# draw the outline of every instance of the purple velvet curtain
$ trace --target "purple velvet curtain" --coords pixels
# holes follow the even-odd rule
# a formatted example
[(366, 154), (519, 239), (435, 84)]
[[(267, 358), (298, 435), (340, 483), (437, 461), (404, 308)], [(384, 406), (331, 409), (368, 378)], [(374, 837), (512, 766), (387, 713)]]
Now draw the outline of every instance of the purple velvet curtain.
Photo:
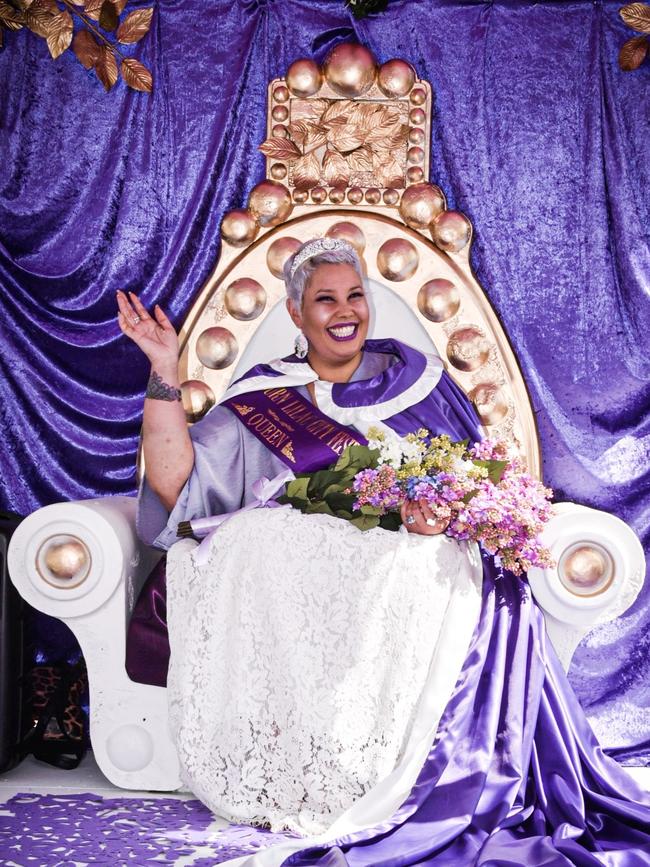
[[(504, 324), (523, 367), (539, 422), (546, 479), (558, 496), (618, 513), (648, 544), (650, 456), (648, 335), (650, 331), (650, 67), (623, 74), (616, 65), (619, 46), (632, 35), (617, 15), (622, 2), (392, 0), (386, 12), (355, 23), (341, 0), (184, 0), (158, 0), (150, 33), (135, 52), (155, 73), (154, 95), (136, 94), (119, 83), (109, 95), (69, 52), (52, 62), (43, 40), (27, 32), (9, 33), (0, 56), (0, 328), (2, 434), (0, 506), (24, 513), (53, 501), (135, 492), (134, 465), (147, 365), (116, 327), (114, 293), (117, 288), (138, 291), (147, 305), (159, 302), (179, 325), (219, 254), (219, 223), (225, 211), (245, 204), (248, 191), (264, 175), (263, 159), (256, 146), (264, 139), (267, 82), (300, 56), (322, 57), (340, 40), (359, 39), (381, 60), (404, 56), (433, 84), (435, 95), (431, 179), (443, 187), (451, 205), (469, 214), (475, 228), (473, 266)], [(648, 583), (634, 607), (615, 625), (595, 629), (576, 654), (570, 677), (584, 706), (622, 757), (640, 764), (650, 760), (650, 587)]]

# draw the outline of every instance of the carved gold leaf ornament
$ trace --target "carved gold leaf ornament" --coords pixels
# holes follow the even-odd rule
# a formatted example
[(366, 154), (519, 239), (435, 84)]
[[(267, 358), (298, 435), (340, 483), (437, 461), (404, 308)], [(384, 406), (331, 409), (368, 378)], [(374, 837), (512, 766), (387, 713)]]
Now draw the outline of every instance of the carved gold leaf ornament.
[(117, 80), (118, 76), (118, 71), (117, 64), (114, 53), (105, 45), (101, 45), (98, 59), (95, 65), (95, 70), (98, 77), (104, 86), (105, 90), (108, 91), (113, 87)]
[(121, 15), (126, 5), (127, 0), (111, 0), (115, 8), (118, 15)]
[(153, 13), (153, 7), (149, 7), (132, 11), (120, 25), (117, 31), (117, 37), (118, 41), (124, 44), (132, 44), (137, 42), (149, 31)]
[(57, 58), (68, 48), (72, 41), (73, 33), (73, 22), (70, 13), (66, 10), (60, 10), (57, 14), (52, 16), (47, 31), (46, 42), (51, 55), (53, 59)]
[(273, 137), (263, 142), (263, 144), (259, 146), (259, 150), (265, 155), (274, 159), (286, 160), (302, 156), (301, 151), (297, 144), (290, 138)]
[(347, 186), (350, 179), (350, 168), (346, 159), (340, 154), (334, 151), (328, 150), (324, 153), (323, 162), (324, 176), (326, 183), (330, 186)]
[(318, 184), (321, 173), (321, 163), (314, 153), (309, 153), (296, 160), (293, 167), (293, 182), (296, 187), (303, 190), (313, 188)]
[(151, 73), (144, 65), (134, 58), (125, 58), (121, 64), (121, 73), (125, 83), (133, 89), (144, 92), (152, 92), (153, 82)]
[(85, 7), (85, 12), (92, 20), (99, 21), (100, 16), (102, 7), (105, 0), (86, 0)]
[(73, 39), (72, 46), (73, 51), (79, 60), (86, 69), (93, 69), (100, 56), (100, 46), (88, 30), (78, 30)]

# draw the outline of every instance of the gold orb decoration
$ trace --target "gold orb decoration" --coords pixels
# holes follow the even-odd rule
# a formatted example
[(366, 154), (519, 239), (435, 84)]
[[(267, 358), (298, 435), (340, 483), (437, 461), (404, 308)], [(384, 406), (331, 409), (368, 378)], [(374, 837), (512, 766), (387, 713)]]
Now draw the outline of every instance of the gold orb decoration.
[(269, 246), (266, 257), (267, 266), (273, 275), (279, 279), (283, 279), (283, 270), (287, 259), (295, 253), (301, 245), (301, 241), (292, 237), (281, 237), (276, 240)]
[(82, 571), (86, 571), (90, 563), (90, 554), (85, 544), (79, 540), (72, 538), (64, 542), (58, 543), (51, 542), (45, 550), (44, 555), (44, 563), (46, 567), (53, 576), (61, 580), (70, 580), (78, 576)]
[(422, 148), (415, 146), (410, 148), (407, 153), (407, 158), (410, 163), (415, 164), (421, 164), (424, 160), (424, 152)]
[(295, 203), (301, 204), (307, 201), (309, 194), (307, 190), (297, 189), (293, 189), (293, 199)]
[(604, 547), (593, 542), (578, 542), (570, 546), (561, 556), (558, 563), (558, 573), (561, 583), (572, 593), (579, 596), (592, 596), (604, 592), (611, 584), (614, 578), (614, 565), (612, 557)]
[(224, 295), (224, 304), (228, 313), (237, 320), (247, 321), (257, 318), (263, 311), (266, 305), (266, 291), (260, 283), (250, 278), (240, 278), (229, 285)]
[(323, 66), (323, 73), (331, 88), (337, 93), (349, 98), (357, 97), (368, 91), (374, 82), (377, 71), (374, 57), (368, 49), (360, 44), (343, 43), (334, 47), (327, 57)]
[(366, 243), (364, 234), (360, 228), (353, 223), (348, 221), (342, 221), (331, 226), (325, 236), (346, 241), (354, 248), (360, 257), (363, 255)]
[(408, 135), (408, 139), (411, 144), (416, 145), (421, 145), (425, 141), (425, 137), (423, 129), (418, 128), (412, 128)]
[(282, 122), (286, 121), (289, 115), (288, 108), (284, 105), (276, 105), (272, 110), (272, 119), (278, 122)]
[(431, 235), (438, 248), (446, 252), (460, 252), (469, 242), (472, 235), (472, 228), (471, 223), (467, 217), (458, 211), (446, 211), (435, 218), (431, 226)]
[(365, 199), (368, 204), (378, 204), (381, 200), (381, 191), (376, 188), (368, 188), (365, 193)]
[(383, 195), (383, 199), (384, 203), (391, 206), (397, 204), (399, 200), (399, 192), (395, 189), (389, 188), (384, 191)]
[(377, 82), (381, 90), (389, 97), (402, 97), (407, 95), (413, 87), (416, 79), (415, 71), (409, 63), (401, 59), (393, 59), (386, 62), (380, 67), (377, 78)]
[(435, 279), (427, 282), (420, 288), (417, 298), (418, 307), (422, 315), (429, 320), (437, 323), (446, 321), (456, 314), (460, 306), (460, 296), (456, 287), (451, 281), (444, 279)]
[(425, 229), (444, 211), (446, 204), (444, 194), (438, 186), (427, 183), (420, 183), (409, 187), (403, 192), (399, 210), (401, 217), (409, 227), (417, 229)]
[(259, 230), (259, 226), (255, 218), (248, 209), (237, 209), (227, 213), (222, 220), (221, 229), (222, 238), (231, 245), (237, 247), (241, 247), (249, 245), (255, 238)]
[(331, 189), (329, 193), (329, 199), (331, 203), (338, 204), (342, 203), (345, 199), (345, 189), (340, 187), (336, 187)]
[(288, 132), (286, 126), (282, 124), (277, 124), (273, 126), (272, 131), (273, 136), (277, 138), (285, 138), (288, 136)]
[(395, 238), (387, 241), (381, 246), (377, 254), (377, 266), (383, 277), (395, 282), (400, 282), (408, 279), (416, 272), (419, 262), (419, 258), (416, 248), (410, 241), (400, 238)]
[(498, 423), (507, 415), (509, 407), (506, 399), (500, 387), (494, 383), (487, 382), (478, 384), (469, 392), (468, 396), (473, 403), (480, 419), (483, 425), (490, 426)]
[(407, 169), (407, 179), (409, 183), (419, 183), (423, 180), (424, 176), (424, 172), (422, 168), (418, 166), (412, 166)]
[(193, 423), (197, 421), (205, 415), (216, 403), (216, 399), (213, 391), (207, 384), (199, 380), (187, 380), (181, 384), (182, 403), (187, 421)]
[(287, 173), (287, 168), (284, 164), (280, 163), (276, 163), (271, 166), (270, 172), (272, 179), (277, 180), (282, 180), (286, 177)]
[(475, 326), (466, 326), (453, 332), (450, 337), (447, 347), (447, 355), (449, 360), (459, 371), (472, 371), (478, 369), (488, 360), (490, 351), (490, 344), (481, 330)]
[(327, 192), (325, 188), (318, 186), (311, 189), (311, 196), (312, 200), (316, 203), (321, 203), (325, 201), (327, 197)]
[(426, 91), (422, 88), (415, 88), (410, 94), (410, 99), (411, 103), (417, 106), (423, 105), (426, 100)]
[(287, 87), (283, 85), (280, 85), (273, 90), (273, 97), (276, 102), (285, 103), (289, 98), (289, 91)]
[(287, 219), (293, 208), (292, 200), (288, 189), (281, 183), (271, 180), (267, 180), (260, 183), (253, 188), (249, 196), (248, 207), (260, 226), (265, 227), (275, 226)]
[(322, 75), (319, 67), (313, 60), (306, 58), (301, 58), (292, 63), (287, 72), (285, 79), (288, 87), (292, 94), (297, 97), (307, 97), (313, 95), (320, 89), (322, 82)]
[(347, 195), (348, 197), (348, 201), (354, 204), (357, 204), (361, 202), (363, 198), (363, 190), (359, 187), (351, 187), (348, 191)]
[(229, 330), (220, 326), (206, 328), (200, 335), (196, 344), (196, 352), (201, 364), (211, 369), (222, 369), (229, 366), (235, 360), (238, 350), (236, 338)]
[(425, 112), (419, 108), (415, 108), (410, 111), (409, 118), (412, 124), (419, 126), (424, 124), (426, 117)]

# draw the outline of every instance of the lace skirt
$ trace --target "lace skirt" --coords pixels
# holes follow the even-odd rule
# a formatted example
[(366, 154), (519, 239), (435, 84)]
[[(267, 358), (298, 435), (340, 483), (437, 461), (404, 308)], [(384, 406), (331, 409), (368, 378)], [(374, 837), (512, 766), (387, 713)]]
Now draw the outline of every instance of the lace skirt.
[(306, 516), (290, 508), (257, 510), (233, 517), (216, 532), (207, 562), (198, 568), (192, 555), (197, 543), (184, 539), (170, 549), (167, 568), (168, 618), (171, 652), (168, 686), (170, 721), (186, 786), (217, 814), (229, 820), (307, 834), (322, 834), (356, 804), (364, 804), (366, 819), (383, 790), (382, 812), (394, 810), (409, 790), (430, 747), (439, 720), (459, 674), (480, 608), (481, 568), (476, 549), (443, 536), (423, 537), (377, 529), (362, 533), (347, 522), (322, 515)]

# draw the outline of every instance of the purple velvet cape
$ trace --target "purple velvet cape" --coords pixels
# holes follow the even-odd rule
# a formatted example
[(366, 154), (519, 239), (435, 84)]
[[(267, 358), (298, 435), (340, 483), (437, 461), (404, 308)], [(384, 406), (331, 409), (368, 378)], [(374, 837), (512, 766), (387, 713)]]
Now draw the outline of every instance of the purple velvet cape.
[[(547, 638), (542, 613), (534, 601), (526, 580), (500, 570), (488, 556), (484, 557), (483, 607), (461, 674), (441, 720), (432, 747), (408, 798), (390, 819), (383, 824), (289, 856), (284, 865), (395, 867), (415, 864), (554, 867), (558, 865), (610, 865), (614, 867), (650, 866), (650, 798), (626, 772), (602, 752)], [(477, 418), (463, 391), (443, 372), (437, 385), (423, 401), (383, 421), (401, 434), (421, 427), (459, 439), (480, 437)], [(388, 392), (406, 388), (421, 368), (416, 351), (394, 341), (369, 341), (368, 350), (398, 355), (393, 364), (372, 378), (335, 386), (332, 398), (341, 406), (377, 403)]]

